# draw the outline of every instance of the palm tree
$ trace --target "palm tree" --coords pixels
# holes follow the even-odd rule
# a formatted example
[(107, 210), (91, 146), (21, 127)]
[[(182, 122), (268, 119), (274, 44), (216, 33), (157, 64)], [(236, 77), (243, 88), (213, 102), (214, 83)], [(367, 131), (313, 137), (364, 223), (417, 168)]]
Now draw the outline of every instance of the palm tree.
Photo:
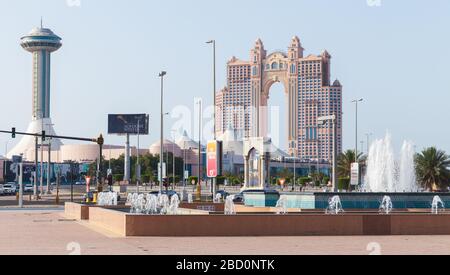
[[(338, 157), (337, 165), (337, 169), (338, 177), (343, 178), (350, 178), (351, 174), (351, 164), (355, 162), (355, 151), (353, 150), (348, 150), (343, 153), (341, 153)], [(358, 156), (358, 163), (360, 163), (360, 165), (364, 164), (365, 160), (365, 156), (361, 153), (359, 153)]]
[(445, 152), (434, 147), (431, 147), (424, 150), (420, 153), (416, 155), (415, 160), (417, 178), (420, 184), (425, 188), (431, 190), (436, 190), (445, 188), (449, 184), (450, 178), (450, 156), (445, 153)]

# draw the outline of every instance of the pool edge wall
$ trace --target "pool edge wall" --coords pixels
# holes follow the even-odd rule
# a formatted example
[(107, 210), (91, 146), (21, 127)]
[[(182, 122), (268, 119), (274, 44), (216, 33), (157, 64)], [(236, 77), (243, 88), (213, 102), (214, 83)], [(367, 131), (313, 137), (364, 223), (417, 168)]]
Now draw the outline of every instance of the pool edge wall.
[(450, 215), (412, 214), (396, 214), (390, 215), (368, 214), (350, 214), (340, 215), (306, 214), (277, 215), (269, 214), (217, 215), (137, 215), (101, 208), (93, 208), (90, 214), (90, 223), (125, 237), (222, 237), (265, 236), (269, 237), (278, 236), (367, 236), (394, 235), (450, 235)]

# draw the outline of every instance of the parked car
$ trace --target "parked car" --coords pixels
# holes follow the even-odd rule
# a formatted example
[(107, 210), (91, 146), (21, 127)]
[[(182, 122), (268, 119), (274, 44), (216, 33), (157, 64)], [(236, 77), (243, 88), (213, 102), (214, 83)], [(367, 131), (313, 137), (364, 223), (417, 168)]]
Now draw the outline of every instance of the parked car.
[(6, 183), (8, 184), (4, 184), (3, 187), (4, 193), (5, 195), (9, 195), (16, 194), (17, 190), (16, 184), (14, 183)]
[(3, 184), (0, 184), (0, 195), (4, 195), (4, 191)]
[(223, 200), (225, 200), (230, 194), (224, 190), (220, 190), (216, 192), (216, 197), (218, 193), (219, 194), (220, 194)]
[(234, 196), (234, 200), (232, 200), (236, 203), (245, 203), (244, 193), (273, 193), (279, 195), (279, 192), (275, 190), (246, 190), (239, 193)]
[(33, 184), (25, 184), (23, 188), (24, 193), (32, 193), (34, 189), (33, 186)]

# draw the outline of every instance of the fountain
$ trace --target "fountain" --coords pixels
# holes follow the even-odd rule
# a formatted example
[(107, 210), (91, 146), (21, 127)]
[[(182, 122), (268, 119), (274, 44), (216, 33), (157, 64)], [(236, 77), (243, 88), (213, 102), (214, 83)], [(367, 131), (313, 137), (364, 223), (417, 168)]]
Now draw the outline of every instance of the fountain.
[(435, 215), (439, 214), (439, 210), (440, 208), (442, 209), (441, 212), (444, 212), (445, 210), (445, 205), (441, 198), (439, 196), (435, 196), (432, 203), (432, 214), (436, 214)]
[(191, 204), (193, 203), (193, 196), (190, 192), (188, 195), (188, 203)]
[(159, 194), (158, 197), (158, 205), (160, 208), (161, 209), (160, 212), (161, 215), (165, 215), (169, 213), (169, 206), (170, 208), (169, 197), (167, 195), (163, 194)]
[(158, 205), (157, 198), (156, 196), (151, 194), (147, 194), (146, 199), (145, 210), (145, 214), (152, 214), (150, 215), (157, 214), (158, 212)]
[(102, 192), (98, 194), (97, 203), (97, 205), (102, 206), (117, 206), (118, 204), (118, 194), (115, 192)]
[(180, 202), (179, 198), (177, 194), (176, 194), (171, 197), (170, 204), (168, 209), (168, 213), (166, 214), (172, 215), (176, 215), (178, 214), (178, 210)]
[(380, 206), (379, 211), (380, 213), (388, 215), (392, 212), (393, 208), (393, 204), (391, 198), (388, 196), (384, 196), (384, 197)]
[(222, 199), (222, 195), (219, 193), (218, 195), (217, 193), (213, 201), (215, 203), (220, 203)]
[(235, 215), (236, 213), (234, 201), (234, 196), (231, 195), (227, 197), (225, 203), (225, 209), (224, 214), (227, 215)]
[(341, 200), (339, 196), (335, 196), (330, 199), (329, 200), (329, 204), (327, 208), (325, 213), (328, 214), (333, 215), (337, 215), (344, 212), (342, 205)]
[(406, 141), (403, 144), (400, 155), (400, 160), (396, 162), (392, 145), (391, 136), (388, 132), (383, 140), (381, 139), (374, 141), (369, 151), (367, 162), (367, 171), (365, 184), (363, 189), (368, 192), (387, 192), (391, 193), (398, 192), (417, 192), (418, 188), (416, 183), (414, 159), (414, 146), (412, 142)]
[(287, 197), (284, 195), (282, 195), (278, 201), (276, 205), (278, 215), (282, 214), (284, 215), (288, 213), (288, 209), (287, 205), (288, 201)]

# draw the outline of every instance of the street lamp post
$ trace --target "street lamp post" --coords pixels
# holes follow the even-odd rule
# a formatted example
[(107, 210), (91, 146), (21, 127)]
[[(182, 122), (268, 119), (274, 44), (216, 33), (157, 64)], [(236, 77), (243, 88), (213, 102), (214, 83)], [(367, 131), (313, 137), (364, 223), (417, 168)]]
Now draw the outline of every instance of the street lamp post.
[(201, 157), (201, 137), (202, 137), (201, 133), (202, 123), (202, 103), (200, 99), (197, 103), (199, 108), (199, 133), (198, 152), (198, 177), (197, 196), (198, 196), (197, 200), (201, 201), (201, 180), (202, 176)]
[(140, 120), (138, 120), (137, 123), (137, 154), (136, 173), (136, 185), (137, 193), (139, 193), (139, 187), (141, 179), (141, 175), (140, 158), (140, 151), (139, 153), (140, 147)]
[[(216, 42), (214, 39), (209, 41), (208, 40), (207, 44), (212, 44), (213, 50), (213, 91), (214, 113), (213, 117), (214, 121), (213, 123), (214, 127), (214, 131), (213, 135), (214, 137), (214, 141), (216, 141)], [(212, 195), (213, 201), (215, 195), (217, 182), (217, 178), (213, 178), (212, 181)]]
[(332, 122), (333, 141), (332, 152), (333, 150), (332, 161), (332, 169), (333, 171), (332, 176), (333, 192), (337, 192), (337, 119), (336, 115), (332, 115), (330, 116), (319, 117), (318, 119), (318, 123), (319, 125), (323, 125), (328, 122)]
[(161, 127), (160, 134), (160, 166), (159, 181), (160, 185), (159, 188), (159, 192), (162, 193), (163, 169), (163, 164), (164, 158), (163, 160), (164, 133), (164, 121), (163, 123), (164, 117), (163, 99), (164, 85), (164, 76), (168, 73), (164, 71), (163, 71), (161, 72), (160, 72), (159, 76), (161, 80), (161, 93), (160, 98), (161, 102), (160, 127)]

